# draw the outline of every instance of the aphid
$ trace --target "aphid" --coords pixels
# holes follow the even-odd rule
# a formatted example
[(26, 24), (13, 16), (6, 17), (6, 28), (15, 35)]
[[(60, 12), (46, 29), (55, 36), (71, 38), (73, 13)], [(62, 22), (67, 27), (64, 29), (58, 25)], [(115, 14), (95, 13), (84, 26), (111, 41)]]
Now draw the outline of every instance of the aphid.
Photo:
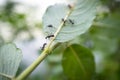
[(45, 50), (44, 49), (47, 44), (48, 43), (44, 43), (41, 49), (41, 50)]
[(69, 22), (72, 24), (74, 24), (74, 21), (70, 19), (69, 18)]
[(49, 35), (45, 37), (45, 39), (50, 38), (55, 36), (53, 35)]
[(51, 24), (46, 27), (53, 27)]

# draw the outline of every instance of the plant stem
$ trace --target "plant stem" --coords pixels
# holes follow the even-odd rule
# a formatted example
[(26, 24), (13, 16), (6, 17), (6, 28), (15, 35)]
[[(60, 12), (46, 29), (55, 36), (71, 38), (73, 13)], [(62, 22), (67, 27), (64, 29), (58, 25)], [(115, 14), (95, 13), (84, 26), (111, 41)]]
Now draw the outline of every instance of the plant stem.
[[(30, 75), (33, 70), (46, 58), (49, 53), (49, 50), (51, 45), (55, 39), (62, 28), (64, 24), (64, 22), (61, 22), (61, 23), (54, 35), (54, 37), (50, 40), (49, 44), (47, 44), (46, 48), (44, 50), (38, 58), (25, 70), (16, 78), (13, 80), (21, 80), (25, 79), (28, 75)], [(71, 10), (69, 11), (68, 12), (68, 13), (65, 17), (64, 19), (67, 20), (67, 19), (71, 13), (73, 11)]]
[(43, 61), (41, 60), (45, 60), (43, 59), (49, 54), (45, 52), (47, 52), (45, 49), (42, 53), (31, 65), (19, 75), (16, 79), (17, 80), (22, 80), (26, 78), (38, 65)]

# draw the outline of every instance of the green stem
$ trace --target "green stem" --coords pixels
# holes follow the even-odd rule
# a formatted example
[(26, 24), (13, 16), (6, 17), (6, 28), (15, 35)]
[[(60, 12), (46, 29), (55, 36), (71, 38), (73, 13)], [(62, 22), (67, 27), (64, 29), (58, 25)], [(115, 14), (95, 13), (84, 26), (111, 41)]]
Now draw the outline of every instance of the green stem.
[[(61, 22), (61, 23), (54, 35), (55, 36), (51, 39), (49, 45), (48, 43), (45, 49), (37, 59), (25, 70), (15, 79), (13, 80), (21, 80), (25, 79), (28, 75), (30, 75), (33, 70), (46, 58), (49, 53), (49, 50), (51, 45), (55, 39), (62, 28), (62, 27), (64, 24), (64, 22)], [(65, 17), (64, 19), (67, 20), (67, 19), (71, 13), (73, 11), (71, 10), (69, 11), (68, 12), (68, 13)]]
[(24, 72), (20, 74), (16, 79), (17, 80), (22, 80), (26, 78), (37, 66), (41, 63), (48, 54), (46, 50), (44, 50), (40, 56), (30, 65), (27, 69), (23, 71)]

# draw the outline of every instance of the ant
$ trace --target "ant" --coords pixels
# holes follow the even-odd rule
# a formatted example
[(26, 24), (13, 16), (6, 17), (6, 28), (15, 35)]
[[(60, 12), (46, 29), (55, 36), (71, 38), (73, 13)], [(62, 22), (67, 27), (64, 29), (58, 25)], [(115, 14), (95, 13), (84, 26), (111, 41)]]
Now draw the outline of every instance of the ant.
[(69, 22), (72, 24), (74, 24), (74, 21), (70, 19), (69, 18)]
[(63, 17), (62, 20), (65, 24), (66, 22), (66, 21)]
[(70, 10), (72, 7), (69, 3), (68, 6)]
[(51, 25), (51, 24), (47, 26), (49, 27), (54, 27)]
[(64, 22), (65, 21), (64, 18), (60, 19)]
[(64, 21), (64, 26), (66, 22), (70, 22), (73, 26), (74, 22), (74, 21), (70, 19), (66, 20), (63, 18), (62, 19), (63, 23)]
[(55, 36), (53, 35), (49, 35), (45, 37), (45, 39), (50, 38)]
[(45, 50), (44, 49), (47, 44), (48, 43), (44, 43), (41, 49), (41, 50)]

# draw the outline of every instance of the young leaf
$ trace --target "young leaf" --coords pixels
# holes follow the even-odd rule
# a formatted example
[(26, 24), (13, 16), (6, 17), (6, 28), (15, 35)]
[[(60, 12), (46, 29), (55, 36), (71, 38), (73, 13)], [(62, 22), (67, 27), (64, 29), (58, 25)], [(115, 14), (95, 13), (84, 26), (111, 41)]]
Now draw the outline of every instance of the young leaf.
[[(6, 44), (0, 47), (0, 73), (1, 73), (14, 77), (17, 71), (22, 58), (22, 55), (21, 50), (17, 49), (15, 45), (11, 43), (7, 44)], [(9, 79), (0, 76), (0, 80), (7, 80)]]
[[(43, 21), (44, 31), (49, 34), (47, 35), (54, 34), (59, 28), (60, 27), (61, 27), (59, 32), (55, 40), (55, 41), (60, 42), (64, 42), (72, 39), (79, 35), (80, 35), (88, 30), (91, 25), (94, 18), (95, 18), (96, 12), (96, 6), (97, 0), (75, 0), (74, 4), (70, 5), (72, 4), (68, 5), (70, 6), (62, 4), (57, 4), (53, 6), (48, 7), (48, 10), (47, 8), (46, 12), (43, 17)], [(64, 24), (64, 19), (65, 19), (65, 23)], [(60, 24), (62, 24), (63, 22), (63, 25)]]
[(93, 56), (91, 52), (86, 48), (79, 45), (74, 44), (74, 45), (69, 46), (65, 51), (63, 55), (62, 64), (64, 72), (67, 76), (69, 80), (92, 80), (93, 75), (95, 71), (95, 65)]

